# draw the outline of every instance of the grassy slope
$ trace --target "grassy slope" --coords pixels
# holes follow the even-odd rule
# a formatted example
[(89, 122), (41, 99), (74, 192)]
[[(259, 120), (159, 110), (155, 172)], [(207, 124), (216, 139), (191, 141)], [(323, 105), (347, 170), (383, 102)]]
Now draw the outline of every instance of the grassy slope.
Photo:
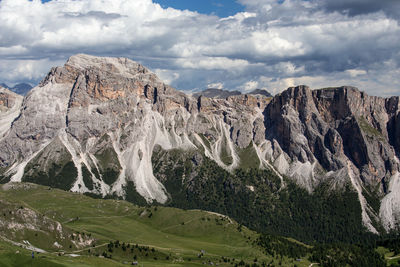
[(15, 267), (29, 266), (36, 267), (56, 267), (60, 266), (71, 267), (101, 266), (107, 267), (117, 266), (125, 266), (117, 262), (107, 259), (103, 259), (95, 257), (84, 257), (74, 258), (67, 256), (61, 257), (54, 253), (36, 253), (33, 260), (31, 256), (31, 251), (25, 249), (17, 246), (12, 245), (0, 239), (0, 266), (10, 266)]
[[(46, 187), (36, 186), (31, 189), (15, 189), (7, 191), (0, 190), (0, 197), (12, 202), (20, 203), (62, 223), (66, 227), (78, 232), (90, 233), (97, 239), (96, 244), (97, 248), (91, 248), (92, 255), (75, 258), (46, 253), (46, 258), (40, 260), (60, 263), (63, 266), (92, 266), (97, 265), (106, 266), (110, 262), (117, 266), (115, 260), (120, 262), (131, 261), (134, 254), (124, 253), (119, 249), (114, 249), (113, 261), (92, 256), (107, 250), (107, 244), (111, 241), (119, 240), (128, 244), (136, 244), (156, 249), (157, 261), (150, 257), (137, 258), (140, 263), (148, 263), (144, 266), (166, 266), (170, 265), (197, 266), (208, 260), (217, 262), (223, 257), (235, 258), (237, 264), (241, 258), (250, 264), (256, 257), (259, 262), (275, 260), (270, 256), (266, 256), (257, 246), (251, 244), (257, 238), (257, 234), (244, 227), (239, 232), (237, 223), (226, 218), (202, 211), (186, 211), (173, 208), (159, 207), (151, 207), (145, 208), (136, 206), (124, 201), (95, 199), (80, 195), (55, 189), (50, 190)], [(22, 249), (21, 254), (15, 254), (15, 248), (2, 242), (2, 246), (7, 247), (0, 251), (0, 265), (13, 266), (9, 261), (22, 263), (17, 266), (24, 266), (29, 260), (30, 253)], [(197, 256), (201, 250), (207, 251), (201, 260)], [(284, 259), (284, 263), (290, 265), (292, 260)], [(84, 255), (90, 253), (86, 251), (76, 252)], [(298, 266), (309, 264), (306, 260)], [(166, 256), (170, 257), (166, 261)], [(44, 262), (41, 266), (46, 266)]]
[(247, 148), (242, 149), (238, 149), (238, 154), (240, 159), (240, 163), (239, 168), (246, 169), (255, 168), (259, 168), (260, 164), (260, 159), (259, 161), (257, 153), (255, 150), (253, 146), (253, 142), (250, 142), (250, 143)]

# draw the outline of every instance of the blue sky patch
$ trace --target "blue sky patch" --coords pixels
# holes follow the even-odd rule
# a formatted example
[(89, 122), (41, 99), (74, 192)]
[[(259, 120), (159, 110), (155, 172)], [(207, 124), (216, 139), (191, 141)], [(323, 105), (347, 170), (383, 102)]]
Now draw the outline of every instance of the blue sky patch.
[(244, 10), (244, 7), (238, 3), (234, 0), (202, 0), (198, 1), (178, 0), (154, 0), (155, 3), (159, 3), (163, 8), (170, 7), (177, 9), (183, 10), (187, 9), (192, 11), (196, 11), (199, 13), (216, 15), (220, 17), (225, 17), (233, 15)]
[[(240, 4), (233, 0), (203, 0), (199, 1), (185, 0), (153, 0), (154, 3), (158, 3), (164, 8), (171, 7), (177, 9), (184, 10), (197, 11), (198, 13), (210, 15), (216, 15), (220, 17), (225, 17), (229, 16), (234, 15), (239, 12), (244, 11), (244, 7)], [(52, 0), (42, 0), (43, 3), (51, 1)]]

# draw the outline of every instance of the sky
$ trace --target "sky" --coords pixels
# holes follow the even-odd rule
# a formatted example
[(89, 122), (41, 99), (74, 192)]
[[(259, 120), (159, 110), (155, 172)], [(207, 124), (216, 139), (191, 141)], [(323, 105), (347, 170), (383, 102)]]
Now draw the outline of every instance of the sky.
[(188, 10), (195, 11), (202, 14), (213, 15), (217, 16), (222, 17), (232, 16), (239, 12), (244, 12), (244, 6), (234, 0), (196, 0), (198, 1), (190, 0), (158, 0), (153, 2), (160, 4), (164, 9), (169, 7), (181, 10)]
[(157, 74), (164, 81), (181, 90), (194, 91), (208, 88), (247, 91), (262, 87), (275, 95), (288, 87), (303, 84), (316, 88), (351, 85), (372, 95), (385, 96), (400, 95), (400, 0), (203, 0), (199, 1), (173, 0), (0, 0), (0, 81), (11, 85), (20, 82), (38, 83), (53, 66), (62, 66), (71, 55), (83, 53), (99, 56), (113, 56), (126, 57), (141, 63)]

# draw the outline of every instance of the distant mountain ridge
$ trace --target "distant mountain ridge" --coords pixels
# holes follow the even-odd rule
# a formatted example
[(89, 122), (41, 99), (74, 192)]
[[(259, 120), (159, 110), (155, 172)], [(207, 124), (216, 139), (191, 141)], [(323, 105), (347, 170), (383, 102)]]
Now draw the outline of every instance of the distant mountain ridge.
[(221, 89), (213, 88), (209, 88), (202, 91), (192, 94), (193, 97), (198, 97), (202, 96), (210, 98), (217, 98), (224, 99), (230, 96), (239, 95), (242, 93), (239, 91), (232, 91)]
[(25, 95), (33, 88), (30, 84), (26, 83), (21, 83), (17, 84), (12, 87), (10, 87), (6, 84), (5, 83), (1, 83), (0, 86), (1, 86), (14, 92), (20, 95)]
[[(275, 229), (287, 234), (307, 220), (305, 226), (320, 227), (318, 232), (330, 231), (347, 223), (340, 220), (352, 217), (352, 225), (376, 234), (395, 229), (400, 221), (400, 110), (399, 97), (386, 98), (370, 96), (351, 86), (313, 90), (303, 85), (289, 88), (273, 97), (267, 97), (259, 91), (254, 94), (237, 94), (225, 96), (223, 91), (209, 90), (214, 97), (188, 95), (169, 86), (141, 64), (125, 58), (97, 57), (79, 54), (71, 57), (63, 67), (52, 68), (42, 82), (25, 96), (6, 117), (8, 122), (0, 141), (0, 182), (32, 182), (81, 193), (119, 197), (135, 202), (155, 202), (187, 208), (205, 208), (232, 216), (261, 229), (271, 228), (272, 215), (279, 219), (298, 223), (291, 225), (274, 224)], [(335, 204), (325, 199), (339, 199), (346, 196), (353, 209), (336, 218), (334, 214), (343, 213), (342, 202), (331, 211), (320, 207)], [(317, 220), (319, 213), (309, 213), (314, 207), (310, 198), (319, 199), (318, 211), (325, 214), (323, 219)], [(337, 219), (337, 224), (329, 230), (323, 222), (326, 218)], [(285, 198), (300, 189), (298, 199)], [(296, 201), (304, 197), (309, 205)], [(340, 233), (336, 232), (331, 235), (336, 239)], [(348, 233), (355, 228), (346, 228)]]
[[(213, 88), (209, 88), (202, 91), (192, 94), (193, 97), (198, 97), (203, 96), (208, 98), (212, 98), (225, 99), (231, 96), (243, 95), (242, 94), (242, 92), (235, 90), (233, 91), (222, 89)], [(272, 96), (268, 91), (261, 89), (257, 89), (245, 94), (252, 95), (262, 95), (268, 97), (272, 97)]]
[(261, 89), (256, 89), (254, 90), (249, 93), (246, 94), (257, 95), (257, 94), (262, 95), (268, 97), (272, 97), (272, 96), (267, 90)]

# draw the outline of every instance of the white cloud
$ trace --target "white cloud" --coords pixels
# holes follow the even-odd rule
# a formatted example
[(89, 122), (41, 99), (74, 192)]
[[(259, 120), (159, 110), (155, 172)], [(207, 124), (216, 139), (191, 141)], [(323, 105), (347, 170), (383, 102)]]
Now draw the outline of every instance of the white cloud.
[(207, 85), (207, 88), (222, 89), (224, 88), (224, 84), (220, 82), (216, 82), (218, 83), (212, 83)]
[(24, 47), (20, 45), (14, 45), (16, 46), (4, 47), (0, 47), (0, 56), (6, 56), (11, 54), (16, 55), (23, 54), (27, 52), (27, 48)]
[[(374, 70), (380, 72), (386, 73), (384, 74), (371, 75), (363, 70), (350, 70), (343, 72), (332, 73), (329, 75), (319, 75), (311, 76), (307, 75), (295, 77), (291, 77), (279, 79), (272, 77), (261, 76), (258, 82), (260, 87), (264, 87), (273, 94), (276, 94), (282, 91), (286, 88), (304, 84), (309, 86), (314, 89), (329, 87), (336, 87), (348, 85), (357, 87), (361, 90), (366, 92), (371, 95), (386, 96), (399, 95), (400, 84), (399, 80), (393, 80), (390, 78), (400, 75), (400, 69), (393, 69), (387, 66), (382, 66), (382, 70)], [(362, 76), (362, 79), (358, 79), (358, 76)], [(375, 78), (379, 76), (379, 80)]]
[(304, 55), (305, 51), (303, 43), (297, 40), (289, 40), (289, 39), (283, 30), (277, 29), (270, 29), (270, 30), (259, 32), (261, 31), (254, 32), (252, 35), (251, 41), (254, 45), (255, 52), (263, 56), (269, 56), (284, 57), (299, 56)]
[(300, 66), (298, 67), (291, 62), (278, 62), (280, 63), (276, 64), (276, 72), (285, 74), (289, 76), (296, 75), (296, 74), (301, 73), (305, 71), (305, 67), (304, 66)]
[(160, 69), (155, 69), (154, 72), (159, 78), (165, 82), (165, 83), (170, 84), (174, 81), (178, 79), (180, 76), (181, 75), (177, 72), (171, 71), (172, 70)]
[[(400, 94), (400, 75), (398, 75), (400, 63), (400, 29), (397, 17), (378, 5), (364, 12), (355, 1), (332, 7), (326, 4), (328, 0), (319, 1), (285, 0), (240, 0), (247, 10), (226, 18), (203, 15), (196, 12), (178, 10), (170, 8), (165, 9), (149, 0), (55, 0), (45, 3), (38, 0), (0, 0), (0, 80), (13, 83), (23, 79), (35, 82), (41, 79), (52, 66), (60, 64), (73, 54), (82, 53), (110, 56), (122, 56), (137, 60), (154, 70), (162, 79), (181, 89), (205, 88), (210, 84), (222, 82), (227, 89), (244, 89), (256, 86), (278, 91), (299, 83), (315, 85), (331, 86), (344, 83), (360, 86), (372, 94)], [(359, 10), (352, 15), (342, 12), (343, 8)]]
[(228, 70), (236, 68), (240, 68), (242, 69), (248, 66), (249, 62), (245, 60), (239, 59), (231, 59), (224, 57), (205, 57), (203, 58), (181, 58), (176, 60), (176, 65), (180, 66), (184, 68), (199, 69), (213, 70), (218, 69)]
[(256, 81), (250, 81), (246, 82), (243, 86), (243, 90), (246, 92), (248, 92), (258, 88), (259, 87), (259, 83)]
[(257, 13), (251, 12), (240, 12), (236, 14), (235, 15), (224, 18), (221, 18), (220, 21), (228, 21), (233, 20), (242, 21), (249, 18), (253, 18), (257, 16)]
[(63, 61), (49, 61), (48, 59), (34, 60), (0, 60), (0, 73), (1, 81), (12, 85), (16, 81), (26, 81), (39, 80), (43, 78), (43, 74), (49, 71), (49, 65), (56, 64), (54, 65), (59, 65), (63, 64)]
[(352, 78), (363, 75), (365, 75), (368, 73), (364, 70), (356, 69), (348, 69), (350, 70), (346, 70), (346, 74), (347, 72)]

